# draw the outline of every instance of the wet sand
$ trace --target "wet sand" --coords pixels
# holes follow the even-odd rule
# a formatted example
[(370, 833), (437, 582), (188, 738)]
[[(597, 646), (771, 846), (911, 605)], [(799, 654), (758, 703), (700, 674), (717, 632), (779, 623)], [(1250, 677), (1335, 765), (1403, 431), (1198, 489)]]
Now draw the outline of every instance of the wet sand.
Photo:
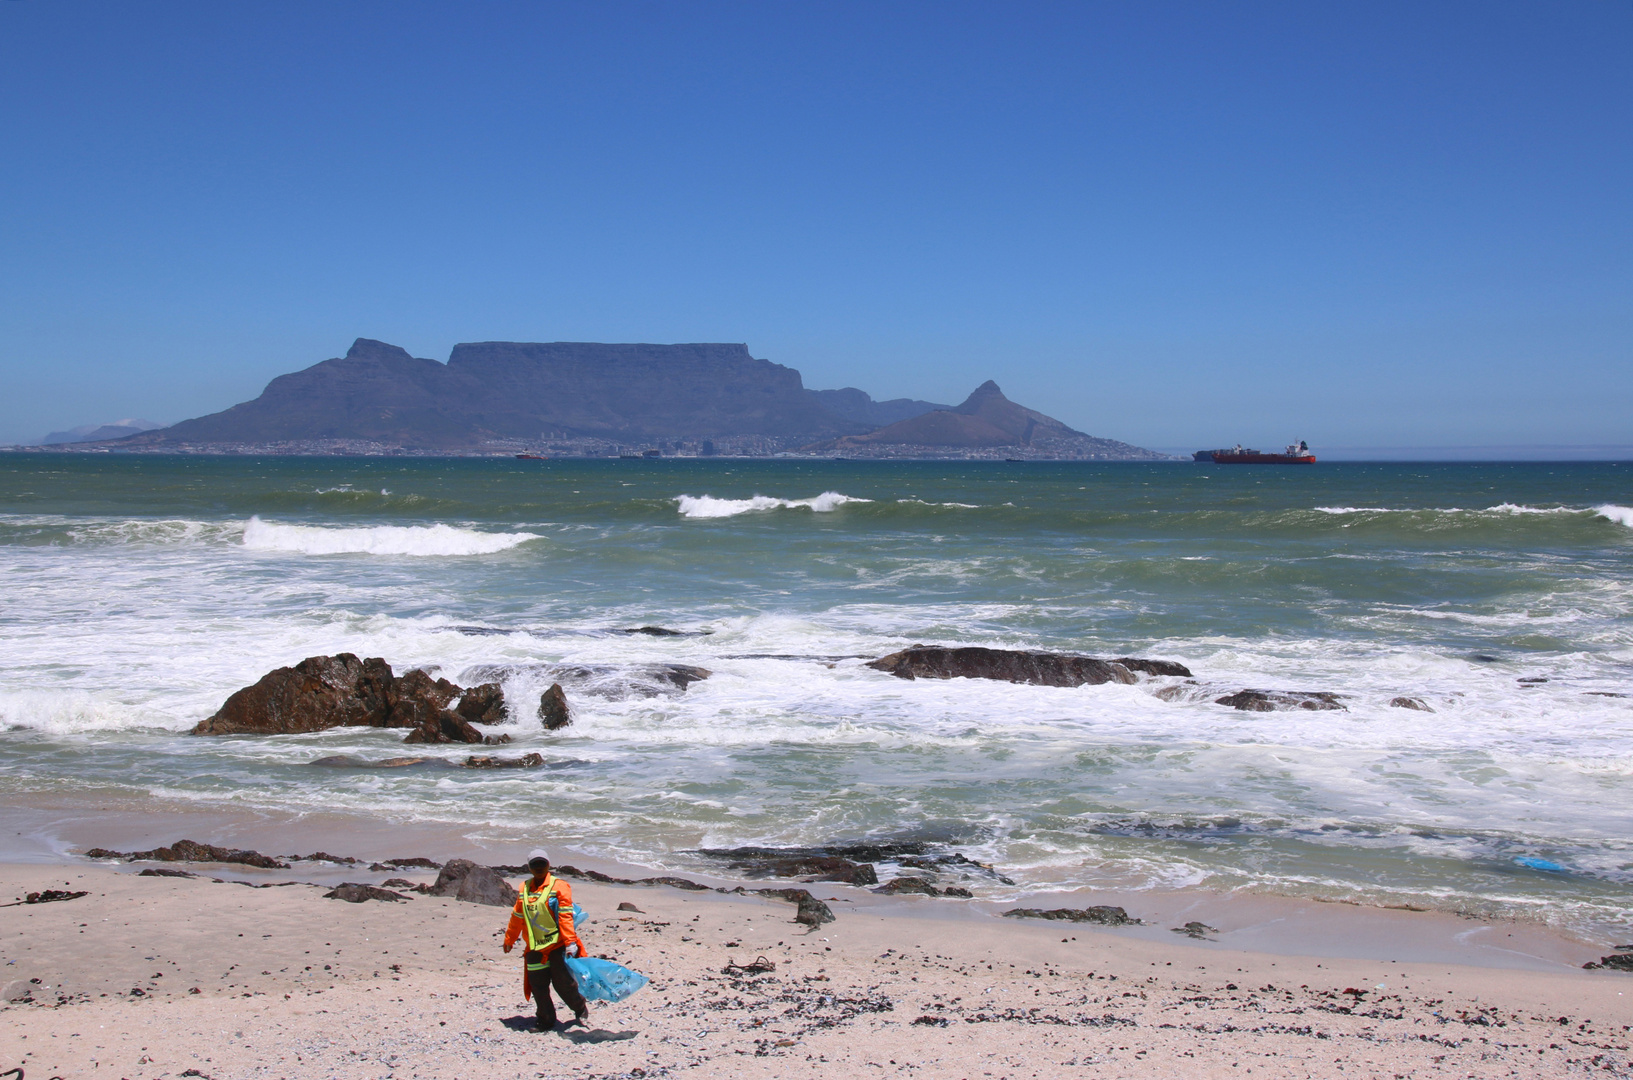
[[(997, 917), (1007, 905), (874, 895), (858, 888), (812, 885), (838, 917), (815, 930), (793, 923), (794, 905), (765, 897), (574, 881), (575, 899), (590, 912), (581, 932), (591, 949), (651, 976), (653, 985), (620, 1004), (594, 1003), (589, 1025), (540, 1035), (522, 998), (520, 960), (498, 948), (506, 910), (414, 894), (402, 902), (344, 903), (301, 881), (433, 877), (297, 864), (290, 872), (173, 864), (169, 867), (270, 885), (137, 875), (143, 865), (78, 862), (0, 865), (0, 900), (47, 888), (89, 891), (77, 900), (0, 908), (0, 960), (6, 994), (32, 1000), (0, 1005), (0, 1068), (20, 1062), (33, 1077), (436, 1077), (486, 1075), (561, 1077), (918, 1075), (927, 1077), (1184, 1076), (1507, 1076), (1626, 1075), (1633, 1013), (1633, 975), (1579, 968), (1597, 950), (1528, 925), (1483, 923), (1436, 914), (1176, 893), (1129, 907), (1153, 926), (1107, 928)], [(1197, 940), (1171, 932), (1184, 915), (1220, 929)], [(757, 975), (734, 969), (761, 957), (776, 968)], [(1437, 949), (1456, 960), (1428, 962), (1420, 954)]]

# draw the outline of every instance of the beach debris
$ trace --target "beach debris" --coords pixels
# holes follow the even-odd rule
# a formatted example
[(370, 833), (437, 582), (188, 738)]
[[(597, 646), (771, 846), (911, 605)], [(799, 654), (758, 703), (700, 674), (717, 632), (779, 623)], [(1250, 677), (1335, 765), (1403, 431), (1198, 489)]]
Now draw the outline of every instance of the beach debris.
[(142, 851), (124, 853), (98, 847), (85, 851), (85, 857), (100, 859), (120, 859), (130, 861), (196, 862), (245, 865), (266, 869), (288, 869), (290, 864), (252, 850), (232, 849), (182, 839), (169, 846)]
[(1331, 692), (1307, 691), (1272, 691), (1245, 689), (1234, 694), (1216, 699), (1216, 703), (1244, 711), (1265, 712), (1287, 709), (1324, 710), (1348, 711), (1340, 701), (1341, 695)]
[(1518, 865), (1526, 868), (1548, 873), (1570, 873), (1568, 867), (1543, 858), (1528, 856), (1515, 857), (1514, 862)]
[[(19, 979), (8, 982), (0, 990), (0, 1001), (11, 1003), (31, 1002), (34, 988), (40, 985), (40, 979), (25, 979)], [(0, 1077), (10, 1076), (10, 1072), (0, 1073)], [(19, 1076), (21, 1080), (21, 1070), (14, 1070)]]
[(436, 881), (429, 889), (429, 895), (450, 896), (457, 900), (500, 907), (511, 907), (517, 899), (517, 891), (509, 885), (495, 868), (477, 864), (469, 860), (454, 859), (442, 866)]
[(360, 659), (352, 653), (310, 657), (291, 667), (278, 668), (230, 696), (219, 711), (193, 728), (193, 735), (309, 733), (346, 725), (410, 729), (405, 743), (495, 743), (508, 741), (508, 735), (484, 736), (471, 722), (495, 722), (504, 717), (503, 695), (496, 682), (465, 690), (443, 678), (433, 679), (424, 670), (414, 669), (397, 678), (383, 658)]
[(763, 956), (757, 956), (753, 962), (740, 965), (734, 962), (729, 962), (722, 970), (722, 974), (730, 976), (756, 975), (774, 972), (777, 965)]
[(920, 1016), (912, 1021), (912, 1025), (923, 1026), (946, 1027), (951, 1023), (949, 1018), (945, 1016), (937, 1016), (925, 1014)]
[(147, 868), (140, 871), (137, 876), (150, 877), (185, 878), (195, 878), (199, 875), (190, 872), (171, 868)]
[(1106, 926), (1143, 925), (1140, 919), (1129, 916), (1124, 908), (1117, 906), (1097, 905), (1086, 908), (1076, 909), (1067, 908), (1051, 909), (1021, 908), (1011, 909), (1002, 913), (1004, 917), (1019, 918), (1029, 918), (1097, 924)]
[(571, 713), (562, 685), (558, 682), (553, 684), (541, 696), (537, 712), (538, 716), (546, 730), (554, 731), (572, 724)]
[(473, 769), (514, 768), (531, 768), (542, 767), (544, 763), (543, 756), (535, 752), (514, 758), (507, 758), (488, 756), (468, 756), (459, 767)]
[(88, 896), (88, 891), (75, 891), (48, 889), (40, 891), (26, 893), (24, 897), (12, 903), (0, 905), (0, 907), (7, 907), (66, 901)]
[(975, 678), (1059, 687), (1137, 682), (1135, 672), (1156, 676), (1191, 677), (1191, 672), (1180, 663), (1126, 657), (1108, 661), (1083, 655), (970, 647), (948, 647), (917, 644), (870, 662), (866, 666), (905, 679), (932, 678), (938, 679)]
[(345, 883), (324, 894), (324, 898), (337, 899), (353, 903), (362, 903), (370, 900), (389, 901), (401, 901), (408, 899), (401, 894), (384, 888), (362, 883)]
[(1217, 929), (1198, 921), (1190, 921), (1179, 927), (1170, 928), (1172, 932), (1179, 933), (1198, 940), (1207, 940), (1207, 935), (1218, 933)]
[(640, 914), (645, 914), (645, 912), (634, 904), (626, 901), (619, 903), (617, 910), (632, 912)]
[(1432, 713), (1436, 711), (1420, 698), (1414, 697), (1398, 696), (1390, 700), (1389, 705), (1392, 707)]

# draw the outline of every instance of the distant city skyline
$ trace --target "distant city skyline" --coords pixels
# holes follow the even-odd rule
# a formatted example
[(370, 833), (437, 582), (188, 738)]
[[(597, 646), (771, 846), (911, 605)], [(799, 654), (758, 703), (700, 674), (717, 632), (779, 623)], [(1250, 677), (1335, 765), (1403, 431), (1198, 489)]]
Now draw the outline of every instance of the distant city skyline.
[(0, 377), (0, 444), (134, 416), (170, 423), (254, 399), (270, 379), (343, 353), (361, 335), (443, 361), (458, 341), (746, 342), (751, 354), (799, 369), (807, 387), (956, 402), (982, 382), (1093, 435), (1177, 453), (1240, 442), (1273, 447), (1302, 437), (1325, 457), (1633, 456), (1633, 84), (1633, 6), (1604, 4), (882, 5), (418, 4), (148, 5), (0, 4)]

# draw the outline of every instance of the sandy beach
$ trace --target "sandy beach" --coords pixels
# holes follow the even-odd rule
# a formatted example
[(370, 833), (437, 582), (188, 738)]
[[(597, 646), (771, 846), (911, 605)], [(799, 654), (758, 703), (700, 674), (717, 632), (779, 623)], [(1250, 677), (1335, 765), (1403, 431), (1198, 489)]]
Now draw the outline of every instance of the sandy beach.
[[(875, 895), (858, 888), (812, 885), (837, 918), (815, 930), (793, 923), (794, 905), (770, 897), (574, 881), (589, 948), (651, 976), (651, 986), (621, 1004), (594, 1004), (589, 1024), (538, 1035), (521, 993), (520, 961), (499, 951), (504, 909), (405, 892), (405, 901), (350, 903), (323, 897), (332, 881), (432, 880), (434, 876), (299, 864), (287, 871), (170, 863), (199, 877), (139, 876), (154, 864), (94, 864), (6, 864), (0, 874), (5, 901), (50, 888), (88, 893), (79, 899), (0, 908), (6, 997), (0, 1047), (30, 1077), (438, 1077), (511, 1074), (555, 1078), (680, 1076), (767, 1077), (896, 1074), (932, 1077), (1175, 1076), (1507, 1076), (1628, 1075), (1633, 975), (1579, 968), (1596, 950), (1534, 926), (1482, 922), (1438, 914), (1180, 893), (1131, 908), (1152, 925), (1114, 928), (998, 917), (1003, 905)], [(1171, 931), (1183, 915), (1218, 929), (1195, 939)], [(1435, 953), (1454, 961), (1392, 959)]]

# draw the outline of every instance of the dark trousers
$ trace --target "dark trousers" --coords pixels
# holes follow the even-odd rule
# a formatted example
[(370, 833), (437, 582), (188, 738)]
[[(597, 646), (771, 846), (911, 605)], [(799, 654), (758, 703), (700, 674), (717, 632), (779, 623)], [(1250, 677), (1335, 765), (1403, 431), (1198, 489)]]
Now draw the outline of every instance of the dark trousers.
[[(552, 1028), (557, 1021), (554, 1003), (550, 992), (552, 987), (577, 1017), (587, 1014), (587, 1005), (564, 961), (564, 950), (558, 949), (548, 953), (532, 952), (525, 953), (528, 983), (537, 1009), (537, 1023), (542, 1028)], [(531, 966), (544, 962), (548, 965), (539, 969)]]

